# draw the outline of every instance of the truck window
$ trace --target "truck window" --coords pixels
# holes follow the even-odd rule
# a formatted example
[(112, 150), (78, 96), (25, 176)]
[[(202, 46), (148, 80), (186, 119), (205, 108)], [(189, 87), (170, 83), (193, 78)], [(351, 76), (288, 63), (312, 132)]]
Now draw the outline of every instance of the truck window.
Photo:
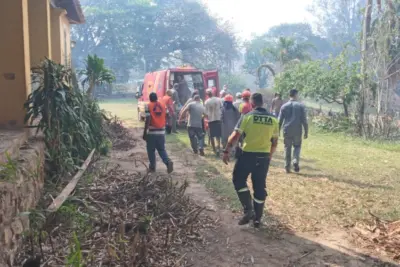
[(193, 92), (194, 88), (194, 86), (192, 76), (191, 74), (186, 74), (182, 76), (185, 78), (184, 79), (186, 82), (190, 91)]
[(207, 82), (208, 86), (207, 84), (208, 88), (212, 88), (212, 87), (216, 86), (216, 82), (215, 79), (209, 79)]

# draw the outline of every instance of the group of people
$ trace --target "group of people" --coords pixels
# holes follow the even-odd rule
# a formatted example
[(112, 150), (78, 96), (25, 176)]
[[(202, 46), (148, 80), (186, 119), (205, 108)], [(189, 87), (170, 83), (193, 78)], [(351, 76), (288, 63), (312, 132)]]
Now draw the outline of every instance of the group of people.
[[(280, 133), (283, 132), (285, 151), (285, 166), (286, 172), (291, 172), (292, 164), (295, 172), (300, 172), (300, 154), (302, 139), (308, 138), (308, 126), (304, 104), (298, 103), (298, 92), (295, 88), (289, 91), (290, 100), (284, 104), (280, 94), (276, 94), (269, 111), (265, 108), (264, 97), (259, 93), (251, 93), (249, 89), (237, 94), (235, 102), (232, 95), (224, 87), (219, 96), (214, 95), (216, 90), (206, 89), (206, 100), (203, 104), (199, 94), (195, 91), (181, 110), (178, 122), (184, 121), (187, 115), (187, 129), (193, 153), (204, 156), (204, 137), (208, 133), (214, 153), (219, 156), (222, 142), (223, 152), (222, 160), (226, 165), (230, 161), (234, 152), (236, 160), (233, 172), (233, 183), (244, 211), (244, 215), (239, 221), (239, 225), (248, 224), (251, 220), (256, 228), (260, 226), (265, 200), (267, 196), (266, 185), (266, 179), (271, 158), (276, 150)], [(165, 149), (165, 130), (167, 113), (171, 114), (171, 102), (168, 98), (168, 103), (163, 100), (159, 101), (155, 93), (150, 93), (150, 102), (146, 107), (146, 122), (143, 137), (147, 143), (147, 150), (150, 163), (149, 167), (150, 171), (156, 171), (155, 151), (157, 150), (169, 173), (173, 172), (173, 164)], [(247, 179), (250, 174), (254, 193), (253, 199), (247, 184)], [(166, 92), (172, 98), (173, 94)]]
[(236, 102), (232, 95), (228, 93), (226, 86), (217, 97), (216, 92), (217, 91), (210, 88), (206, 90), (206, 100), (203, 104), (198, 92), (193, 92), (192, 96), (181, 110), (178, 122), (183, 122), (187, 119), (187, 127), (191, 145), (194, 153), (204, 156), (205, 137), (208, 136), (214, 153), (218, 156), (220, 155), (221, 147), (225, 147), (229, 138), (242, 114), (245, 114), (251, 110), (250, 98), (251, 94), (249, 89), (245, 90), (242, 94), (236, 94)]

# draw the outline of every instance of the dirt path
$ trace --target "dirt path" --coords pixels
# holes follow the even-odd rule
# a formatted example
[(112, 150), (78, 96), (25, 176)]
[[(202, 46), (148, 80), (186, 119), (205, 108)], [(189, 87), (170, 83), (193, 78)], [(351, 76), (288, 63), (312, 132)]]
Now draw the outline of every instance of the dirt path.
[[(184, 150), (177, 154), (170, 155), (175, 164), (175, 171), (171, 176), (179, 181), (189, 180), (190, 185), (188, 191), (192, 198), (200, 204), (205, 206), (208, 214), (213, 217), (218, 225), (214, 230), (210, 230), (204, 233), (205, 243), (197, 248), (187, 248), (186, 257), (189, 266), (201, 267), (205, 266), (209, 267), (270, 266), (373, 266), (398, 266), (368, 256), (355, 249), (350, 249), (351, 245), (346, 240), (346, 232), (327, 232), (319, 237), (314, 237), (286, 231), (281, 232), (274, 229), (265, 229), (261, 231), (257, 231), (250, 227), (239, 227), (236, 222), (238, 218), (231, 211), (224, 209), (211, 193), (201, 184), (197, 182), (195, 175), (195, 166), (191, 163), (200, 159), (188, 150)], [(145, 169), (144, 165), (138, 161), (148, 162), (144, 142), (139, 140), (135, 149), (123, 152), (119, 151), (114, 153), (112, 160), (118, 163), (127, 170)], [(140, 140), (141, 129), (132, 129), (132, 134)], [(163, 172), (166, 168), (159, 162), (158, 171)], [(134, 159), (138, 160), (135, 165)]]

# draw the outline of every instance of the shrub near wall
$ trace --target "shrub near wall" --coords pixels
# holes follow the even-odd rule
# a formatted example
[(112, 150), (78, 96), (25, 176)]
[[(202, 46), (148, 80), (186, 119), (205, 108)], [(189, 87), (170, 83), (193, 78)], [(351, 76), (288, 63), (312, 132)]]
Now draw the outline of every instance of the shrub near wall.
[(97, 102), (89, 97), (78, 89), (72, 87), (72, 72), (71, 70), (48, 59), (45, 59), (40, 67), (32, 70), (34, 74), (38, 77), (37, 84), (37, 89), (30, 94), (24, 106), (27, 113), (25, 120), (32, 127), (37, 128), (37, 130), (43, 132), (46, 148), (47, 171), (52, 175), (64, 175), (75, 171), (77, 167), (81, 165), (93, 148), (101, 152), (103, 147), (109, 145), (109, 141), (103, 129), (103, 124), (105, 116), (98, 106)]

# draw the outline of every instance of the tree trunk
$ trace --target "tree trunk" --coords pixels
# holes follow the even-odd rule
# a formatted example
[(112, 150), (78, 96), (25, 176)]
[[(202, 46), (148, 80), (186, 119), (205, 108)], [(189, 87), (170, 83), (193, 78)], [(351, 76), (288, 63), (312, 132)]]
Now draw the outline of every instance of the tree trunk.
[(93, 97), (94, 90), (95, 86), (95, 83), (92, 81), (89, 82), (89, 87), (87, 91), (87, 95), (91, 97)]
[(344, 100), (343, 102), (342, 106), (343, 104), (344, 113), (345, 117), (347, 117), (348, 119), (349, 115), (348, 105)]
[(366, 5), (363, 23), (363, 27), (361, 43), (361, 66), (360, 71), (362, 78), (361, 86), (357, 101), (357, 116), (356, 120), (357, 128), (357, 133), (362, 136), (364, 132), (365, 114), (365, 109), (367, 101), (369, 89), (368, 83), (367, 68), (367, 62), (368, 42), (368, 38), (370, 34), (371, 24), (372, 0), (368, 0)]

